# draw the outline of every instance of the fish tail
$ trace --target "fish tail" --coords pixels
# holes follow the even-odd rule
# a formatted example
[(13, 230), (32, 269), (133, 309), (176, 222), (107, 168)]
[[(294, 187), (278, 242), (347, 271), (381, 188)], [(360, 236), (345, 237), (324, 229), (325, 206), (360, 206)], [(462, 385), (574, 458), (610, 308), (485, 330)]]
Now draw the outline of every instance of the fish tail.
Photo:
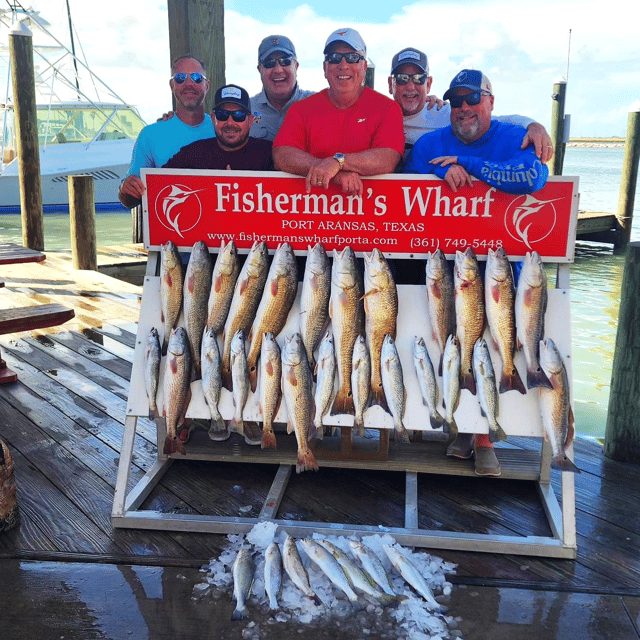
[(446, 427), (446, 422), (437, 410), (436, 410), (430, 414), (430, 423), (432, 429), (438, 429)]
[(318, 471), (319, 469), (318, 465), (310, 448), (303, 451), (299, 450), (296, 468), (296, 473), (300, 473), (303, 471), (313, 470)]
[(168, 345), (168, 338), (166, 335), (163, 340), (162, 348), (161, 353), (162, 356), (166, 356), (167, 355)]
[(166, 436), (163, 449), (163, 455), (170, 455), (174, 453), (178, 453), (182, 455), (186, 455), (186, 450), (183, 443), (176, 437), (172, 437)]
[(238, 621), (245, 620), (249, 619), (248, 611), (246, 607), (237, 606), (233, 612), (231, 617), (231, 621)]
[(148, 416), (150, 420), (155, 420), (158, 416), (159, 418), (158, 410), (157, 406), (153, 407), (150, 406)]
[(220, 414), (215, 417), (212, 416), (210, 428), (208, 432), (210, 439), (216, 441), (220, 441), (228, 439), (230, 435), (230, 429), (226, 425)]
[(580, 470), (576, 466), (564, 452), (561, 453), (553, 457), (551, 461), (551, 468), (559, 470), (566, 472), (580, 473)]
[(323, 604), (319, 597), (314, 593), (315, 594), (313, 594), (309, 596), (317, 606), (321, 606)]
[(221, 381), (224, 388), (231, 392), (233, 391), (232, 373), (230, 368), (223, 365), (221, 373)]
[(443, 366), (444, 354), (444, 350), (441, 351), (440, 357), (438, 373), (441, 378), (443, 375)]
[(347, 414), (354, 415), (355, 413), (355, 408), (352, 395), (348, 387), (342, 386), (338, 392), (334, 400), (330, 414), (331, 415)]
[(261, 442), (261, 448), (263, 449), (268, 448), (272, 448), (277, 449), (277, 443), (274, 431), (271, 429), (263, 429), (262, 437)]
[(254, 361), (254, 364), (248, 363), (248, 375), (251, 391), (255, 393), (257, 386), (257, 365)]
[(526, 389), (524, 385), (517, 369), (514, 366), (511, 373), (503, 369), (499, 386), (499, 393), (504, 393), (511, 390), (517, 390), (522, 394), (526, 394)]
[(381, 384), (377, 387), (371, 386), (370, 405), (379, 405), (387, 412), (389, 412), (389, 409), (384, 390)]
[(395, 438), (398, 442), (406, 443), (410, 442), (409, 434), (402, 422), (403, 421), (399, 421), (394, 424)]
[(230, 431), (233, 431), (242, 435), (244, 434), (244, 419), (240, 418), (233, 417), (229, 423), (229, 427)]
[(474, 396), (477, 393), (476, 382), (472, 372), (461, 374), (461, 381), (460, 388), (469, 390)]
[(452, 416), (451, 420), (449, 423), (445, 418), (444, 423), (444, 432), (447, 433), (455, 435), (459, 434), (458, 433), (458, 428), (454, 417)]
[(355, 434), (359, 436), (365, 436), (365, 429), (363, 416), (357, 414), (354, 422)]
[(507, 440), (507, 435), (501, 426), (496, 422), (495, 427), (490, 427), (489, 432), (489, 437), (491, 444), (499, 441), (503, 441)]
[(554, 389), (551, 383), (542, 369), (539, 365), (537, 369), (527, 369), (527, 389), (539, 388), (543, 388)]
[(321, 418), (318, 422), (314, 421), (312, 426), (309, 432), (310, 435), (309, 440), (314, 439), (322, 440), (324, 436), (324, 426)]

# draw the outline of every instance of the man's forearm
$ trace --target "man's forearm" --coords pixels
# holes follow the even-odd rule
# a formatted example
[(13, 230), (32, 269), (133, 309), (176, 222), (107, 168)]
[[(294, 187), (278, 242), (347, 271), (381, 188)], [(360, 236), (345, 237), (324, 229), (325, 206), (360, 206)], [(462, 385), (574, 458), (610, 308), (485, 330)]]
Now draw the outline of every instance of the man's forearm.
[(370, 176), (391, 173), (393, 173), (401, 157), (399, 153), (392, 149), (388, 148), (376, 148), (367, 150), (362, 152), (350, 154), (345, 154), (345, 162), (343, 170), (355, 172), (361, 176)]
[(310, 154), (295, 147), (285, 146), (273, 147), (273, 157), (275, 169), (297, 175), (306, 176), (311, 167), (319, 160)]

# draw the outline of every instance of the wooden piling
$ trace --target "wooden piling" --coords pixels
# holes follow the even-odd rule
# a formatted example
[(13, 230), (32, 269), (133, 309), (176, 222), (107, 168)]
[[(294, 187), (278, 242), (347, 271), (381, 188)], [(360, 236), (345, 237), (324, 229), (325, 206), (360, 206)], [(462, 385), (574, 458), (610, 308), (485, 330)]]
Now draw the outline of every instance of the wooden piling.
[(619, 225), (615, 246), (619, 247), (624, 246), (630, 241), (636, 188), (640, 153), (640, 103), (636, 103), (629, 111), (625, 151), (616, 217)]
[(72, 255), (72, 261), (74, 269), (97, 270), (97, 254), (95, 220), (94, 184), (92, 175), (70, 175), (68, 179), (70, 230), (70, 236)]
[(13, 96), (14, 100), (17, 154), (23, 243), (28, 248), (40, 251), (44, 250), (42, 194), (40, 174), (39, 148), (33, 56), (32, 33), (21, 24), (10, 32), (9, 39)]
[(640, 368), (640, 306), (638, 294), (640, 290), (640, 243), (634, 242), (628, 244), (621, 290), (621, 298), (615, 347), (607, 421), (605, 435), (604, 454), (615, 461), (640, 463), (640, 377), (637, 373)]
[(554, 83), (552, 98), (551, 135), (554, 147), (554, 154), (549, 165), (550, 175), (562, 175), (563, 164), (566, 146), (565, 141), (565, 102), (567, 85), (567, 81), (563, 78)]

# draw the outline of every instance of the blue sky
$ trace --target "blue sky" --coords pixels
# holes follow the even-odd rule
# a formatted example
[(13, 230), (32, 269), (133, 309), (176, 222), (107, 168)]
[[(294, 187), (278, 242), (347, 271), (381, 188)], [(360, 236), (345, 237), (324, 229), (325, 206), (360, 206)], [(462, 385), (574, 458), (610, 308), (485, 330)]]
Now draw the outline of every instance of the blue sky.
[[(347, 25), (358, 29), (367, 43), (369, 59), (376, 67), (376, 90), (386, 93), (391, 56), (406, 46), (416, 46), (428, 54), (434, 81), (432, 90), (441, 97), (453, 76), (464, 66), (483, 70), (491, 79), (496, 97), (495, 114), (521, 113), (550, 126), (552, 84), (566, 73), (568, 39), (571, 28), (571, 62), (567, 95), (567, 113), (571, 114), (571, 136), (625, 135), (629, 108), (640, 99), (640, 41), (636, 19), (624, 20), (629, 4), (622, 0), (539, 0), (535, 3), (510, 0), (407, 0), (402, 3), (315, 1), (304, 4), (289, 0), (271, 3), (242, 0), (227, 0), (225, 7), (225, 44), (228, 81), (243, 85), (253, 96), (261, 87), (256, 69), (258, 44), (264, 36), (276, 33), (288, 35), (295, 43), (300, 63), (299, 82), (303, 88), (318, 90), (327, 86), (321, 70), (323, 41), (335, 29)], [(111, 0), (107, 5), (93, 0), (70, 0), (74, 22), (90, 66), (130, 103), (137, 105), (146, 121), (153, 120), (170, 107), (167, 0)], [(64, 28), (66, 18), (63, 0), (30, 0), (55, 25)]]

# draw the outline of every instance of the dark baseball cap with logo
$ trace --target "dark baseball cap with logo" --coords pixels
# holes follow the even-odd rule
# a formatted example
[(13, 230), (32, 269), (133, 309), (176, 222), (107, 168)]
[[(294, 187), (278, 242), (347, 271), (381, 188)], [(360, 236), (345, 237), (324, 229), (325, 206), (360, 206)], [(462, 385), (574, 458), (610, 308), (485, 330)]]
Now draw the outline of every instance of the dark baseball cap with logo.
[(222, 87), (217, 90), (215, 96), (213, 110), (217, 109), (224, 104), (231, 103), (236, 104), (248, 113), (251, 114), (251, 105), (248, 93), (245, 89), (236, 85), (230, 84)]
[(405, 48), (394, 56), (392, 60), (391, 71), (390, 75), (394, 75), (398, 70), (398, 68), (405, 64), (412, 64), (418, 67), (425, 73), (429, 74), (429, 68), (427, 56), (422, 52), (414, 48)]
[(486, 91), (490, 94), (492, 94), (492, 88), (488, 77), (478, 70), (468, 69), (464, 69), (457, 74), (451, 82), (449, 88), (445, 93), (443, 97), (444, 100), (448, 100), (451, 95), (453, 95), (453, 90), (460, 87), (471, 89), (473, 91)]
[(273, 52), (280, 52), (295, 58), (296, 54), (295, 48), (291, 40), (284, 36), (278, 35), (271, 35), (263, 39), (259, 47), (258, 56), (258, 62), (261, 63), (269, 57)]

